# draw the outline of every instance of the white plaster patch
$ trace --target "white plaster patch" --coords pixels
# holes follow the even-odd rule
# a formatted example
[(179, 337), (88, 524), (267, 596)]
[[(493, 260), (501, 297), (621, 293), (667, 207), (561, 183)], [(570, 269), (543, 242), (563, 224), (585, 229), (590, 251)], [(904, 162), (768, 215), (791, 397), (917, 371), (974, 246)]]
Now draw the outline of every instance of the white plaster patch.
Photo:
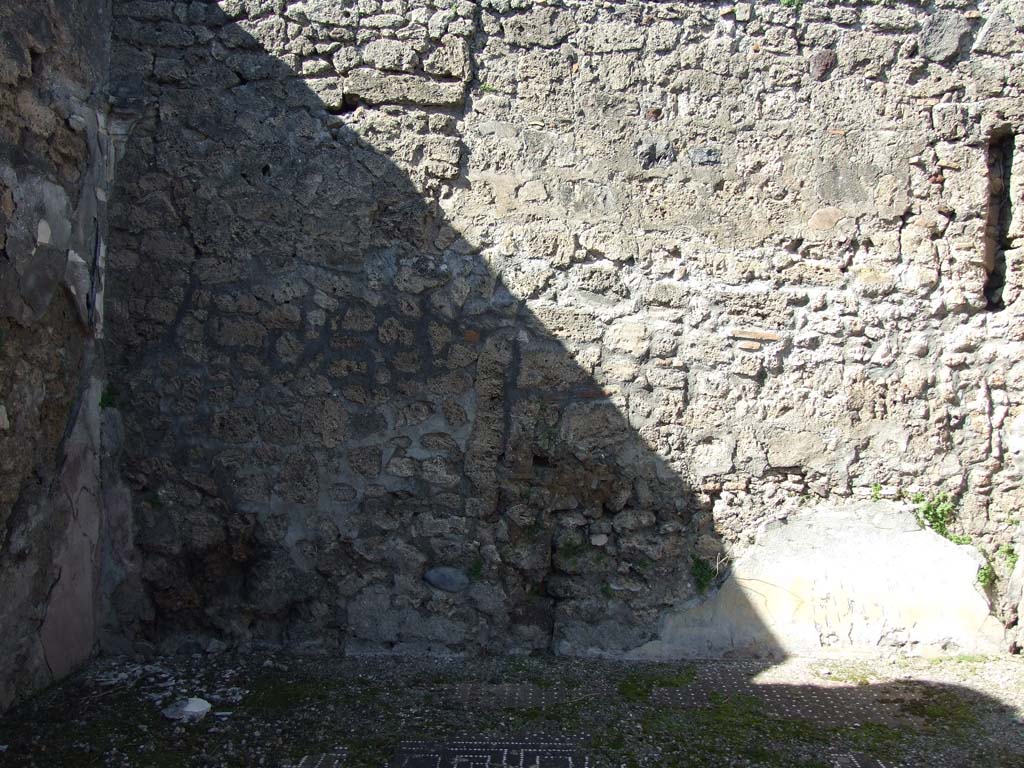
[(52, 232), (50, 224), (44, 219), (39, 221), (37, 228), (37, 243), (41, 245), (46, 245), (50, 243), (52, 238)]
[(756, 544), (734, 563), (731, 574), (719, 590), (702, 602), (696, 601), (668, 613), (663, 619), (660, 638), (637, 649), (631, 655), (643, 658), (707, 657), (730, 653), (742, 655), (770, 649), (779, 654), (814, 655), (826, 652), (876, 652), (883, 647), (898, 648), (928, 656), (954, 648), (963, 653), (994, 653), (1001, 647), (1003, 632), (975, 578), (984, 558), (971, 546), (957, 545), (918, 525), (909, 506), (887, 501), (864, 501), (842, 504), (824, 504), (765, 526)]

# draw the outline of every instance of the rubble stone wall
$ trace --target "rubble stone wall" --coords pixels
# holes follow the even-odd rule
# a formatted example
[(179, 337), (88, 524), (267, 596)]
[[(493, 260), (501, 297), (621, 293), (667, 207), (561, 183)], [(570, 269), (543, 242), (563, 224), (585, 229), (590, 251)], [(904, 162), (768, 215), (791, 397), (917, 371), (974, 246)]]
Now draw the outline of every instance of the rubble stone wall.
[(719, 565), (748, 546), (761, 524), (816, 499), (949, 493), (958, 501), (957, 531), (970, 534), (1006, 580), (996, 548), (1017, 536), (1024, 452), (1024, 7), (1014, 0), (918, 2), (598, 2), (590, 0), (223, 0), (219, 3), (115, 0), (113, 88), (136, 122), (119, 168), (111, 235), (110, 362), (125, 426), (124, 478), (131, 489), (143, 569), (115, 597), (138, 639), (169, 649), (212, 638), (310, 648), (619, 653), (651, 640), (667, 610), (697, 599)]
[(112, 165), (104, 85), (107, 76), (110, 11), (106, 0), (37, 0), (0, 6), (0, 711), (16, 698), (63, 675), (91, 654), (95, 645), (101, 526), (100, 449), (100, 388), (96, 378), (96, 340), (102, 331), (102, 285), (106, 208)]

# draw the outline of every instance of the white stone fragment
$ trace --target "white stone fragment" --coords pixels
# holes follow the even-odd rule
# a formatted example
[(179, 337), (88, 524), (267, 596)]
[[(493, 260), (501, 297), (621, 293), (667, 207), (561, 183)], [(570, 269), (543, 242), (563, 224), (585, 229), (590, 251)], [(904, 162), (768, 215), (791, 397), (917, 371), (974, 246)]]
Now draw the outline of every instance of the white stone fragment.
[(178, 701), (163, 710), (162, 714), (169, 719), (189, 722), (193, 722), (201, 720), (208, 714), (211, 709), (211, 704), (203, 698), (191, 697), (190, 698)]

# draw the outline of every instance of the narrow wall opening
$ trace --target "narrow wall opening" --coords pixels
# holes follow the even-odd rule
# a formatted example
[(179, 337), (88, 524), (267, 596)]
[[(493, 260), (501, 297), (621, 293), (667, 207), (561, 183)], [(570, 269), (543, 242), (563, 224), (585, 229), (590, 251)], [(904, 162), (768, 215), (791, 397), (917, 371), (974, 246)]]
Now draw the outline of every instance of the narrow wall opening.
[(1009, 235), (1012, 212), (1011, 207), (1011, 175), (1015, 138), (1013, 133), (1008, 128), (993, 133), (988, 146), (988, 164), (989, 194), (985, 241), (985, 263), (988, 274), (984, 289), (988, 311), (997, 311), (1006, 307), (1003, 294), (1007, 276), (1006, 253), (1010, 246)]

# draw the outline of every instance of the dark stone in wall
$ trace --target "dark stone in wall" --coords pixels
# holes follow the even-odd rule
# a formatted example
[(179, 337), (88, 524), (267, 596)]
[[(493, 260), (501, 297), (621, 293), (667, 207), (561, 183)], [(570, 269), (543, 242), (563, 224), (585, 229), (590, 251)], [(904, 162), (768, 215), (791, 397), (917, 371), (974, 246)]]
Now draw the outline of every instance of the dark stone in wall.
[(704, 146), (700, 147), (695, 147), (689, 150), (688, 155), (692, 163), (696, 166), (712, 166), (721, 165), (722, 161), (722, 154), (720, 149), (713, 147)]
[(465, 591), (470, 586), (470, 580), (462, 570), (450, 567), (443, 566), (428, 570), (424, 575), (424, 578), (430, 585), (447, 592), (456, 593)]

